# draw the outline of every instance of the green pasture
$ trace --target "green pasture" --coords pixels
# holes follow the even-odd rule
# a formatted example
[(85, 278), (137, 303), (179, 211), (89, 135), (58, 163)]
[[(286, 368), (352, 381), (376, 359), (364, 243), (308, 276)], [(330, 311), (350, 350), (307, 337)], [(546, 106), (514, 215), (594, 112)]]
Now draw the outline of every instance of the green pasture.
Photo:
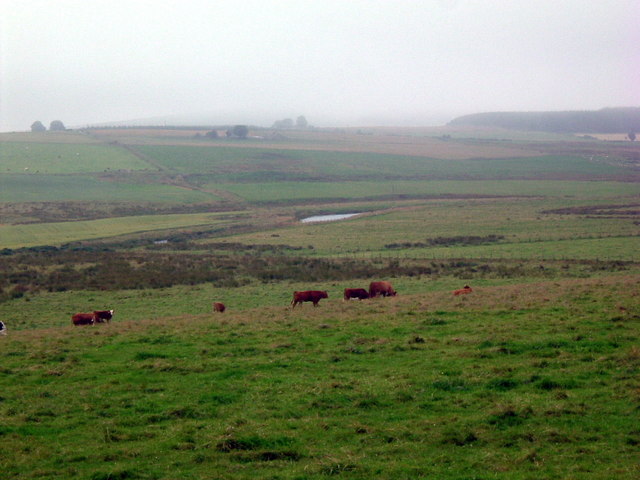
[(381, 181), (308, 182), (293, 182), (287, 181), (262, 183), (208, 184), (208, 188), (215, 187), (229, 191), (251, 202), (279, 202), (307, 200), (358, 199), (401, 195), (426, 196), (459, 195), (542, 196), (567, 197), (605, 197), (629, 195), (638, 195), (640, 190), (637, 184), (626, 182), (602, 182), (542, 180), (436, 180), (432, 181), (426, 180), (413, 181), (399, 180)]
[(447, 160), (428, 158), (428, 151), (422, 156), (411, 156), (356, 152), (248, 148), (224, 146), (206, 147), (176, 146), (134, 146), (137, 150), (167, 170), (183, 173), (209, 174), (212, 182), (262, 182), (270, 180), (285, 181), (289, 179), (321, 179), (326, 176), (336, 180), (356, 180), (360, 178), (409, 178), (417, 176), (442, 179), (459, 178), (491, 179), (500, 178), (552, 178), (559, 175), (580, 178), (599, 176), (623, 175), (630, 171), (626, 168), (608, 165), (579, 156), (543, 156), (530, 158)]
[[(360, 302), (323, 301), (317, 309), (307, 305), (294, 309), (264, 306), (241, 312), (186, 314), (162, 318), (150, 308), (145, 318), (117, 317), (109, 324), (86, 327), (61, 327), (26, 331), (12, 330), (0, 339), (0, 436), (6, 446), (0, 457), (0, 469), (6, 479), (64, 478), (69, 479), (280, 479), (370, 478), (509, 479), (559, 478), (632, 480), (640, 473), (637, 460), (640, 351), (639, 303), (630, 286), (639, 284), (638, 275), (480, 288), (463, 299), (441, 291)], [(132, 297), (144, 301), (143, 292), (131, 292)]]
[[(354, 287), (367, 288), (371, 279), (356, 279), (342, 282), (310, 282), (304, 283), (288, 282), (262, 283), (254, 282), (238, 287), (227, 288), (209, 284), (194, 285), (155, 289), (107, 291), (79, 291), (47, 292), (32, 294), (6, 302), (0, 303), (0, 317), (13, 330), (28, 330), (71, 326), (71, 317), (74, 313), (97, 310), (115, 310), (115, 323), (133, 321), (156, 320), (183, 315), (213, 315), (212, 319), (221, 317), (212, 314), (212, 302), (221, 301), (227, 306), (228, 312), (244, 312), (252, 309), (269, 308), (281, 308), (283, 313), (289, 309), (293, 291), (310, 289), (327, 290), (330, 299), (321, 300), (323, 306), (332, 310), (344, 309), (343, 294), (344, 289)], [(430, 293), (446, 296), (451, 291), (460, 287), (461, 279), (449, 277), (434, 278), (398, 277), (391, 280), (401, 296)], [(512, 283), (514, 279), (466, 279), (475, 285), (493, 286)], [(519, 278), (520, 282), (534, 280)]]
[[(27, 293), (22, 297), (0, 303), (0, 317), (13, 330), (36, 330), (71, 326), (71, 316), (76, 313), (115, 309), (114, 323), (164, 320), (182, 315), (209, 316), (213, 320), (226, 318), (212, 312), (212, 303), (218, 301), (226, 305), (227, 313), (242, 312), (264, 308), (285, 314), (289, 311), (293, 292), (310, 289), (327, 290), (329, 298), (321, 301), (320, 306), (333, 312), (344, 312), (354, 308), (360, 301), (343, 302), (344, 288), (368, 288), (371, 278), (338, 281), (300, 282), (285, 281), (271, 282), (258, 282), (254, 280), (240, 287), (222, 287), (212, 283), (193, 285), (178, 285), (166, 288), (107, 291), (103, 290), (72, 290), (56, 292)], [(524, 274), (518, 276), (480, 275), (470, 273), (466, 276), (430, 275), (408, 277), (396, 276), (383, 279), (391, 281), (400, 298), (427, 295), (437, 297), (442, 302), (464, 306), (467, 298), (454, 299), (450, 292), (470, 283), (477, 290), (507, 288), (514, 285), (537, 285), (544, 282), (544, 277), (539, 278), (529, 277)], [(569, 282), (576, 278), (583, 279), (617, 281), (616, 277), (637, 276), (637, 267), (631, 266), (616, 273), (596, 270), (588, 264), (572, 265), (566, 269), (554, 264), (546, 267), (558, 271), (555, 280)], [(296, 307), (295, 311), (308, 312), (311, 304)], [(513, 299), (505, 300), (504, 308), (511, 308)], [(500, 264), (488, 262), (499, 273)], [(383, 299), (374, 300), (374, 305), (383, 306)], [(400, 265), (406, 261), (399, 258)], [(417, 260), (405, 260), (412, 263)]]
[(67, 131), (53, 132), (49, 131), (45, 132), (0, 132), (0, 144), (13, 142), (28, 143), (65, 144), (74, 144), (78, 145), (87, 144), (100, 144), (104, 142), (79, 131), (67, 130)]
[[(49, 211), (74, 220), (77, 206), (100, 201), (95, 215), (108, 215), (130, 202), (132, 213), (216, 202), (237, 196), (256, 206), (239, 217), (237, 212), (164, 214), (0, 226), (0, 249), (62, 244), (77, 241), (182, 233), (180, 244), (107, 243), (79, 250), (2, 252), (0, 318), (9, 330), (0, 340), (0, 480), (61, 479), (76, 480), (355, 479), (628, 480), (639, 478), (640, 413), (640, 286), (637, 170), (604, 164), (607, 143), (580, 141), (590, 153), (514, 159), (435, 160), (430, 157), (315, 150), (318, 135), (292, 149), (245, 148), (242, 142), (201, 146), (135, 145), (148, 139), (126, 135), (140, 157), (117, 145), (73, 132), (0, 135), (0, 199), (5, 219), (46, 219)], [(343, 302), (344, 287), (367, 287), (371, 280), (391, 280), (399, 296)], [(81, 327), (71, 326), (71, 314), (114, 308), (112, 323)], [(298, 220), (308, 214), (364, 212), (361, 216), (333, 223), (301, 224)], [(309, 303), (290, 309), (293, 290), (327, 290), (317, 309)], [(567, 207), (590, 207), (577, 214), (544, 213)], [(451, 290), (472, 284), (474, 293), (454, 297)], [(227, 304), (225, 314), (211, 312), (214, 300)], [(24, 202), (57, 202), (48, 209)], [(429, 239), (445, 240), (445, 245), (426, 247)], [(466, 143), (460, 130), (451, 143)], [(565, 143), (557, 151), (570, 152), (573, 144)], [(472, 237), (493, 240), (473, 245)], [(521, 140), (553, 140), (532, 135)]]
[(7, 173), (58, 174), (64, 174), (114, 171), (123, 170), (142, 170), (149, 169), (150, 165), (121, 147), (109, 145), (50, 143), (24, 142), (1, 142), (0, 147), (0, 176)]
[[(638, 226), (626, 218), (588, 218), (578, 215), (544, 214), (543, 211), (563, 205), (562, 201), (546, 199), (482, 199), (478, 200), (436, 200), (410, 206), (335, 222), (304, 224), (277, 229), (277, 237), (272, 236), (275, 230), (232, 236), (230, 240), (244, 243), (283, 244), (302, 247), (313, 246), (315, 255), (345, 255), (387, 251), (392, 256), (461, 257), (468, 255), (498, 258), (502, 251), (509, 258), (572, 258), (571, 241), (580, 241), (582, 247), (574, 252), (578, 258), (618, 258), (637, 259)], [(437, 237), (482, 236), (503, 235), (501, 243), (484, 246), (455, 246), (444, 248), (386, 250), (384, 245), (423, 242)], [(622, 199), (614, 199), (611, 203), (624, 203)]]
[(33, 174), (2, 174), (0, 178), (0, 202), (50, 202), (73, 201), (132, 202), (187, 203), (207, 202), (220, 199), (213, 194), (170, 185), (147, 183), (140, 183), (102, 180), (88, 175), (55, 175)]
[(130, 234), (206, 225), (216, 225), (226, 221), (218, 217), (223, 214), (209, 213), (189, 214), (149, 215), (111, 218), (87, 221), (29, 224), (17, 225), (0, 225), (1, 248), (17, 248), (44, 245), (58, 245), (70, 242), (95, 239), (102, 239)]
[(582, 260), (637, 261), (639, 257), (640, 247), (640, 235), (631, 237), (613, 237), (555, 240), (528, 242), (517, 242), (474, 247), (466, 246), (441, 247), (437, 248), (410, 248), (398, 250), (390, 249), (368, 252), (362, 257), (420, 258), (445, 259), (512, 259), (535, 260), (561, 260), (565, 259)]

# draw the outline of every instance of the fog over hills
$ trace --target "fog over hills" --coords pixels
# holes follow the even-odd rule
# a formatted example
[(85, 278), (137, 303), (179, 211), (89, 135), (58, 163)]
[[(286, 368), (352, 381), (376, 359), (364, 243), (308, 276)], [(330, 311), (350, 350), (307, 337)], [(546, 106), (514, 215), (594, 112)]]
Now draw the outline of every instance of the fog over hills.
[(304, 115), (313, 126), (439, 126), (467, 113), (499, 111), (566, 111), (624, 105), (640, 105), (640, 91), (637, 87), (637, 67), (640, 63), (639, 1), (635, 0), (603, 0), (598, 2), (541, 0), (407, 0), (391, 1), (349, 0), (246, 0), (242, 2), (194, 0), (154, 2), (147, 0), (129, 2), (64, 0), (5, 0), (0, 3), (0, 131), (27, 130), (36, 120), (48, 125), (56, 119), (71, 127), (110, 122), (203, 123), (271, 126), (276, 120)]
[(605, 108), (595, 111), (555, 111), (533, 112), (489, 112), (472, 114), (458, 117), (448, 123), (452, 126), (466, 126), (495, 127), (520, 130), (571, 133), (611, 133), (640, 132), (640, 107), (619, 107), (617, 108)]
[(285, 117), (278, 117), (267, 114), (258, 116), (254, 115), (244, 115), (236, 113), (224, 114), (215, 113), (185, 114), (180, 114), (142, 118), (134, 118), (126, 120), (110, 121), (73, 125), (68, 126), (72, 128), (97, 127), (112, 127), (159, 126), (205, 126), (243, 124), (266, 128), (273, 126), (276, 121), (286, 118), (294, 120), (300, 115), (304, 115), (307, 119), (310, 127), (325, 128), (342, 127), (377, 126), (440, 126), (445, 124), (453, 117), (448, 114), (429, 114), (409, 116), (387, 114), (371, 115), (364, 115), (360, 117), (346, 118), (317, 118), (308, 116), (303, 112), (294, 112)]

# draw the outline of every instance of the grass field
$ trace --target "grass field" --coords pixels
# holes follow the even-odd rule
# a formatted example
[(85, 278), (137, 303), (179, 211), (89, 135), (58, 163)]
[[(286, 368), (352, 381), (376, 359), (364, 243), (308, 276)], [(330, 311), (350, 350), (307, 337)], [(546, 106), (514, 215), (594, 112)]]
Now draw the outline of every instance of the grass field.
[(0, 235), (3, 239), (2, 248), (16, 248), (43, 245), (54, 245), (83, 240), (99, 239), (152, 231), (158, 231), (188, 227), (203, 226), (213, 226), (222, 222), (215, 213), (201, 213), (195, 214), (160, 215), (135, 216), (87, 221), (65, 222), (45, 224), (41, 223), (24, 225), (0, 226)]
[(0, 202), (46, 202), (69, 201), (81, 202), (99, 200), (105, 202), (134, 202), (194, 203), (220, 199), (213, 194), (171, 185), (139, 183), (133, 182), (115, 182), (84, 175), (74, 175), (8, 174), (0, 176)]
[(628, 285), (638, 285), (638, 276), (622, 277), (481, 288), (460, 300), (443, 291), (346, 304), (331, 300), (316, 309), (307, 305), (292, 311), (279, 307), (264, 307), (239, 313), (182, 315), (172, 318), (122, 319), (110, 325), (80, 328), (69, 327), (15, 332), (1, 339), (2, 438), (12, 446), (0, 458), (4, 478), (128, 478), (151, 479), (188, 478), (411, 478), (550, 478), (637, 479), (638, 409), (638, 300)]
[(437, 196), (446, 195), (555, 196), (606, 197), (638, 194), (637, 184), (624, 182), (599, 182), (519, 180), (449, 181), (444, 180), (434, 181), (417, 181), (387, 180), (375, 182), (370, 181), (326, 182), (291, 182), (287, 181), (264, 183), (241, 183), (230, 185), (218, 185), (219, 188), (229, 191), (251, 202), (273, 202), (277, 201), (319, 199), (323, 200), (386, 197), (399, 195), (418, 196)]
[[(516, 479), (628, 480), (639, 478), (640, 413), (640, 172), (638, 144), (539, 134), (437, 129), (310, 130), (236, 141), (195, 139), (189, 130), (108, 130), (99, 131), (0, 135), (0, 317), (9, 332), (0, 341), (0, 479), (157, 480), (192, 479)], [(399, 294), (395, 297), (343, 302), (343, 288), (366, 287), (372, 279), (390, 280)], [(115, 309), (112, 323), (72, 327), (72, 313)], [(290, 309), (293, 290), (326, 290), (329, 296), (316, 308), (308, 304)], [(300, 219), (314, 214), (362, 212), (348, 221), (302, 225)], [(214, 300), (228, 305), (224, 315), (211, 312)], [(454, 297), (452, 290), (471, 284), (473, 293)]]
[[(379, 254), (386, 251), (389, 256), (413, 256), (421, 258), (500, 258), (501, 254), (508, 258), (596, 258), (637, 259), (639, 236), (638, 226), (629, 218), (588, 218), (584, 215), (563, 215), (543, 212), (568, 204), (561, 200), (520, 198), (516, 199), (499, 199), (435, 200), (405, 208), (398, 208), (332, 223), (304, 224), (278, 229), (277, 238), (270, 231), (236, 235), (231, 240), (249, 244), (255, 243), (284, 244), (303, 247), (313, 245), (315, 255)], [(480, 236), (499, 235), (504, 237), (499, 243), (481, 246), (452, 245), (445, 248), (410, 246), (411, 251), (406, 252), (402, 249), (385, 249), (385, 245), (424, 242), (431, 237)], [(572, 251), (572, 241), (578, 242), (579, 250)], [(589, 200), (574, 201), (576, 205), (588, 204)]]
[(2, 172), (19, 173), (63, 174), (96, 172), (124, 170), (142, 170), (150, 168), (148, 164), (127, 151), (115, 146), (107, 145), (76, 144), (29, 142), (3, 142), (0, 151), (0, 165), (2, 165)]
[(556, 176), (578, 177), (624, 175), (628, 170), (620, 166), (613, 167), (578, 156), (543, 156), (524, 158), (469, 159), (452, 161), (429, 157), (427, 149), (422, 156), (391, 155), (375, 153), (332, 151), (260, 149), (223, 146), (215, 147), (157, 146), (136, 146), (135, 149), (165, 168), (183, 173), (215, 173), (224, 181), (259, 181), (261, 177), (280, 175), (286, 180), (287, 176), (312, 179), (332, 178), (338, 181), (346, 179), (351, 180), (362, 178), (412, 178), (417, 176), (431, 178), (470, 178), (483, 179), (506, 178), (552, 178)]

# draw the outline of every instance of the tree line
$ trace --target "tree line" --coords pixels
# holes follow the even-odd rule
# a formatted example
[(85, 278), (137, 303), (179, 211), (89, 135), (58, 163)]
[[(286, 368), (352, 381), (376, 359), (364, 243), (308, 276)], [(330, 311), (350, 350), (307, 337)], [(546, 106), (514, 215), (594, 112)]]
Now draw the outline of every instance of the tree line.
[(623, 108), (606, 108), (595, 111), (554, 111), (532, 112), (489, 112), (467, 115), (456, 118), (448, 124), (454, 126), (471, 126), (494, 127), (530, 131), (540, 131), (556, 133), (628, 133), (629, 140), (635, 140), (635, 133), (640, 131), (640, 107), (625, 107)]

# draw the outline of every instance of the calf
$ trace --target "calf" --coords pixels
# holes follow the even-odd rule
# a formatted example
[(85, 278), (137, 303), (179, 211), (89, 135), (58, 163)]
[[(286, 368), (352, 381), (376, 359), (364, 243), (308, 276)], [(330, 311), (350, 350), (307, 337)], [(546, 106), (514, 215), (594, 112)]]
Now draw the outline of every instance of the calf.
[(369, 294), (365, 289), (361, 288), (345, 288), (344, 293), (344, 300), (348, 300), (352, 298), (356, 298), (361, 300), (363, 299), (367, 299), (369, 298)]
[(461, 289), (460, 289), (453, 291), (453, 295), (456, 296), (472, 293), (474, 291), (473, 290), (470, 286), (466, 285)]
[(295, 291), (293, 295), (293, 299), (291, 303), (293, 309), (297, 304), (301, 304), (304, 302), (312, 302), (315, 308), (318, 306), (318, 302), (323, 298), (328, 298), (328, 295), (326, 291), (315, 291)]
[(224, 312), (226, 308), (224, 304), (220, 302), (214, 302), (213, 305), (213, 311), (222, 313)]

